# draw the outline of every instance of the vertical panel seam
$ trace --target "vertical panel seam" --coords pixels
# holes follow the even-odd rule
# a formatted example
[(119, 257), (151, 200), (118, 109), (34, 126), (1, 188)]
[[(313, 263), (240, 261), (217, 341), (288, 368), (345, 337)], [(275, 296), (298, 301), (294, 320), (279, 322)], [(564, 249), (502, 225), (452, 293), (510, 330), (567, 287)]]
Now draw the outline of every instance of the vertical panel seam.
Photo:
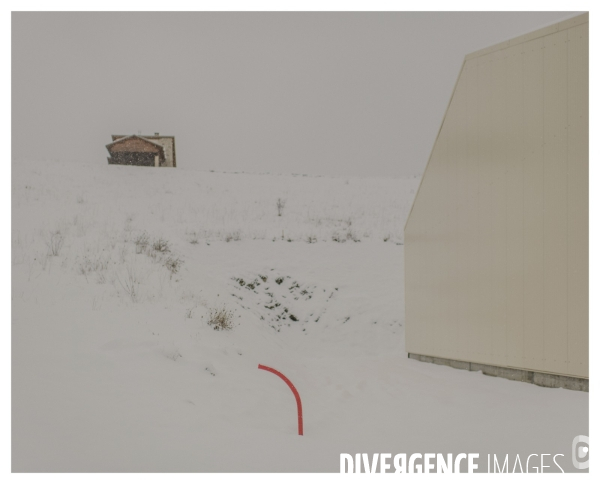
[(567, 29), (566, 54), (566, 98), (567, 102), (566, 117), (566, 124), (567, 128), (566, 139), (566, 193), (566, 201), (567, 205), (566, 214), (566, 229), (567, 233), (566, 240), (566, 261), (567, 265), (566, 278), (567, 282), (566, 295), (566, 314), (567, 318), (566, 325), (567, 325), (566, 338), (567, 372), (570, 368), (569, 339), (570, 320), (569, 301), (569, 284), (570, 280), (569, 273), (570, 260), (569, 253), (569, 186), (569, 173), (570, 169), (569, 156), (569, 141), (570, 127), (569, 123), (570, 115), (569, 80), (569, 70), (570, 66), (569, 61), (570, 37), (571, 29)]
[[(508, 187), (509, 183), (508, 170), (508, 154), (511, 152), (507, 150), (509, 128), (508, 111), (507, 104), (504, 104), (504, 134), (503, 138), (504, 152), (504, 197), (503, 204), (505, 236), (505, 252), (504, 275), (505, 288), (503, 306), (505, 333), (504, 356), (504, 364), (508, 364), (508, 348), (509, 344), (508, 333), (508, 265), (509, 264), (508, 251), (509, 244), (508, 237)], [(505, 72), (504, 79), (504, 99), (507, 99), (509, 95), (508, 82), (509, 71), (508, 66), (509, 65), (507, 50), (504, 56), (504, 68)]]
[[(481, 281), (481, 246), (480, 197), (481, 186), (480, 175), (480, 137), (479, 133), (476, 137), (477, 182), (477, 209), (476, 213), (477, 227), (477, 288), (478, 300), (476, 316), (476, 332), (477, 330), (476, 340), (478, 343), (476, 353), (479, 357), (479, 350), (481, 342), (482, 324), (483, 324), (481, 306), (482, 308)], [(479, 119), (480, 105), (480, 81), (479, 58), (475, 62), (476, 70), (476, 107), (475, 111), (476, 121), (476, 125), (480, 127)]]
[(522, 193), (522, 268), (522, 283), (521, 287), (523, 299), (522, 307), (521, 330), (521, 337), (522, 341), (521, 352), (521, 364), (523, 365), (525, 350), (525, 269), (525, 176), (525, 164), (527, 147), (526, 138), (524, 135), (525, 121), (525, 46), (523, 46), (521, 50), (521, 65), (522, 84), (521, 101), (522, 105), (521, 118), (522, 123), (520, 131), (523, 137), (523, 141), (521, 145), (522, 154), (521, 165)]
[(546, 209), (545, 200), (545, 106), (546, 95), (545, 90), (545, 40), (542, 40), (542, 125), (542, 196), (542, 239), (541, 243), (542, 261), (542, 330), (542, 367), (546, 369), (546, 345), (545, 336), (546, 314), (545, 268), (545, 255), (544, 251), (545, 229), (545, 213)]

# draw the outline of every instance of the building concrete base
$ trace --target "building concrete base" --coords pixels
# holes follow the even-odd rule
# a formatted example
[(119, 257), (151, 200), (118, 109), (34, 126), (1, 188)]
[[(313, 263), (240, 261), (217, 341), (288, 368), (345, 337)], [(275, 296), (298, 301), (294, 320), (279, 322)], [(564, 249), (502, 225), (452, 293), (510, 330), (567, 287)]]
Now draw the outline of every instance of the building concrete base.
[(419, 361), (441, 365), (449, 366), (453, 368), (471, 371), (480, 371), (485, 375), (499, 377), (512, 380), (530, 383), (545, 387), (556, 388), (565, 388), (565, 389), (589, 392), (589, 379), (524, 370), (462, 361), (409, 353), (408, 357)]

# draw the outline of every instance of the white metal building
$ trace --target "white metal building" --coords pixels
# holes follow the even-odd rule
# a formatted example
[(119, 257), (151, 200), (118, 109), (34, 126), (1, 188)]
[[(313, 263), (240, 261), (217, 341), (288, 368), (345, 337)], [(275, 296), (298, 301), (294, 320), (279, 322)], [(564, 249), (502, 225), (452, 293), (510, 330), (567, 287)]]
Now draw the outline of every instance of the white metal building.
[(466, 57), (405, 228), (406, 349), (413, 358), (540, 384), (586, 390), (588, 386), (588, 235), (589, 93), (588, 15), (585, 14), (465, 56)]

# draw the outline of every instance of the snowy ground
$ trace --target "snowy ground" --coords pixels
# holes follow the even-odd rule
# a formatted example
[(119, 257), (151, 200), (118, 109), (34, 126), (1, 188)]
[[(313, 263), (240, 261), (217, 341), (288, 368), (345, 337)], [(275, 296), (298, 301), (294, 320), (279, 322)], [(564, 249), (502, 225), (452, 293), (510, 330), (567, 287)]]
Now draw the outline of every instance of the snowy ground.
[[(402, 229), (419, 180), (413, 179), (355, 179), (297, 176), (210, 173), (181, 168), (171, 170), (50, 161), (12, 163), (12, 471), (114, 472), (339, 471), (339, 453), (471, 452), (505, 454), (562, 453), (565, 470), (572, 470), (570, 448), (574, 435), (588, 434), (588, 393), (535, 386), (409, 360), (404, 349)], [(257, 369), (258, 363), (278, 369), (290, 378), (301, 394), (304, 410), (304, 437), (296, 436), (295, 400), (286, 385), (274, 375)], [(233, 330), (216, 332), (207, 322), (220, 308), (232, 314)], [(286, 202), (279, 217), (277, 199)]]

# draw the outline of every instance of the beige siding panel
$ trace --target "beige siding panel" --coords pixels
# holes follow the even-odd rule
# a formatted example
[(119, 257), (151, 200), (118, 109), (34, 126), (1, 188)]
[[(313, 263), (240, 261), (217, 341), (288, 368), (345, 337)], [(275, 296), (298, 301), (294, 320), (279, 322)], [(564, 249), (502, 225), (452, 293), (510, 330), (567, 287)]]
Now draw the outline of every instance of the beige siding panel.
[(588, 24), (573, 20), (521, 37), (521, 42), (510, 41), (486, 53), (466, 58), (405, 228), (406, 348), (411, 353), (588, 378), (588, 163)]
[(433, 256), (429, 262), (429, 274), (437, 274), (433, 281), (433, 298), (426, 302), (432, 306), (432, 317), (436, 335), (432, 338), (434, 345), (434, 354), (441, 354), (446, 355), (446, 344), (449, 332), (445, 314), (447, 305), (448, 295), (445, 289), (447, 277), (447, 264), (444, 241), (446, 234), (446, 213), (447, 207), (440, 202), (447, 199), (447, 126), (443, 126), (439, 136), (440, 154), (436, 157), (435, 184), (436, 202), (433, 208), (436, 214), (435, 219), (436, 223), (432, 234), (431, 245), (431, 252)]
[(492, 133), (493, 101), (492, 92), (489, 88), (492, 83), (492, 60), (488, 57), (478, 58), (478, 83), (480, 87), (478, 91), (478, 115), (480, 128), (479, 139), (479, 169), (478, 173), (479, 201), (479, 218), (480, 224), (478, 232), (467, 235), (479, 237), (479, 249), (478, 253), (479, 263), (478, 291), (481, 304), (481, 319), (479, 323), (480, 328), (476, 353), (478, 362), (493, 361), (493, 326), (493, 282), (491, 276), (493, 269), (493, 220), (491, 214), (493, 201), (492, 196), (493, 175), (492, 170)]
[(435, 207), (436, 215), (436, 223), (432, 241), (432, 252), (433, 256), (430, 262), (430, 273), (436, 274), (434, 285), (434, 300), (429, 302), (433, 305), (434, 313), (434, 322), (436, 330), (436, 334), (434, 338), (436, 354), (448, 355), (446, 350), (447, 340), (451, 333), (449, 327), (451, 323), (446, 315), (449, 297), (449, 292), (446, 287), (448, 276), (447, 245), (446, 241), (447, 235), (447, 226), (448, 206), (441, 203), (441, 199), (448, 200), (448, 123), (444, 124), (439, 136), (440, 154), (436, 159), (436, 185), (437, 203)]
[(510, 343), (507, 348), (507, 366), (522, 367), (524, 312), (524, 262), (523, 258), (524, 240), (524, 195), (525, 187), (523, 178), (524, 174), (524, 142), (523, 138), (524, 122), (524, 59), (523, 45), (519, 44), (508, 49), (506, 53), (507, 73), (506, 102), (507, 116), (506, 171), (506, 273), (507, 280), (506, 307), (507, 341)]
[(438, 139), (439, 153), (435, 160), (435, 176), (434, 181), (435, 201), (432, 205), (429, 213), (435, 212), (434, 218), (435, 224), (431, 233), (428, 269), (431, 290), (427, 293), (430, 297), (424, 300), (423, 303), (430, 305), (430, 315), (435, 334), (430, 334), (432, 345), (432, 354), (438, 354), (447, 355), (445, 347), (449, 333), (448, 325), (444, 324), (447, 320), (445, 315), (446, 311), (448, 296), (445, 286), (447, 278), (447, 263), (444, 242), (446, 231), (447, 206), (440, 201), (447, 199), (447, 127), (443, 126)]
[(447, 119), (443, 126), (446, 145), (446, 175), (444, 181), (444, 197), (445, 203), (443, 207), (445, 214), (444, 220), (443, 237), (440, 241), (440, 254), (442, 258), (440, 262), (444, 268), (443, 279), (441, 283), (441, 293), (444, 303), (443, 315), (444, 319), (443, 323), (445, 336), (442, 341), (444, 348), (444, 353), (449, 358), (455, 358), (458, 351), (458, 336), (457, 303), (456, 299), (457, 289), (457, 282), (454, 277), (456, 266), (456, 243), (457, 203), (456, 189), (457, 179), (457, 155), (458, 145), (457, 128), (459, 105), (459, 81), (456, 86), (452, 101), (449, 107)]
[(491, 245), (491, 261), (492, 303), (491, 312), (492, 336), (492, 364), (502, 366), (506, 365), (507, 344), (506, 339), (506, 293), (507, 289), (506, 270), (507, 263), (506, 256), (506, 158), (507, 141), (506, 100), (507, 75), (505, 50), (491, 53), (492, 65), (492, 100), (491, 175), (492, 179), (491, 188), (491, 211), (489, 215), (492, 224)]
[(547, 372), (564, 374), (568, 372), (567, 357), (568, 316), (567, 305), (567, 283), (568, 279), (567, 260), (567, 124), (567, 31), (563, 31), (544, 38), (544, 232), (544, 368)]
[(468, 264), (468, 256), (463, 235), (469, 228), (468, 218), (469, 186), (467, 166), (466, 134), (467, 116), (467, 85), (466, 75), (461, 75), (456, 90), (453, 101), (456, 107), (454, 118), (454, 137), (455, 143), (453, 149), (455, 175), (454, 182), (451, 186), (456, 200), (452, 241), (452, 250), (450, 255), (452, 262), (450, 282), (454, 282), (454, 289), (452, 293), (452, 311), (456, 320), (454, 352), (453, 359), (464, 358), (468, 348), (466, 341), (468, 330), (467, 313), (466, 308), (471, 297), (468, 275), (465, 269)]
[(524, 154), (523, 181), (525, 189), (523, 210), (524, 224), (524, 286), (527, 292), (524, 302), (523, 351), (524, 368), (543, 370), (544, 291), (544, 276), (543, 181), (544, 172), (543, 159), (543, 86), (544, 82), (543, 71), (543, 39), (537, 39), (524, 44)]
[(478, 258), (479, 242), (478, 238), (479, 230), (479, 200), (478, 177), (479, 166), (478, 149), (479, 130), (478, 113), (478, 69), (477, 60), (472, 60), (467, 62), (465, 66), (466, 96), (466, 131), (465, 135), (466, 151), (466, 172), (464, 185), (467, 196), (467, 205), (465, 209), (467, 217), (466, 222), (467, 226), (461, 229), (461, 234), (471, 233), (469, 237), (463, 237), (463, 243), (466, 254), (466, 260), (463, 271), (467, 280), (467, 288), (463, 302), (465, 314), (464, 339), (464, 349), (465, 359), (469, 361), (477, 361), (476, 350), (479, 344), (480, 322), (482, 321), (480, 300), (478, 296), (479, 286), (479, 262)]
[(448, 205), (440, 202), (448, 199), (448, 175), (447, 123), (445, 123), (439, 136), (440, 153), (436, 160), (436, 203), (434, 209), (436, 213), (436, 223), (432, 240), (432, 251), (433, 257), (429, 263), (430, 267), (429, 272), (436, 275), (433, 283), (434, 287), (434, 299), (429, 301), (434, 311), (433, 318), (436, 333), (434, 337), (435, 347), (435, 354), (448, 355), (447, 351), (448, 339), (451, 335), (450, 326), (448, 322), (447, 312), (449, 293), (446, 286), (448, 279), (448, 264), (446, 251), (447, 247), (446, 240), (448, 228), (447, 220), (448, 214)]
[(568, 193), (568, 352), (569, 374), (589, 376), (589, 350), (588, 346), (589, 336), (589, 299), (589, 232), (588, 228), (589, 206), (589, 182), (588, 171), (589, 149), (589, 76), (587, 60), (589, 56), (588, 23), (569, 30), (568, 55), (569, 68), (568, 83)]
[[(418, 214), (417, 210), (421, 211), (425, 218), (414, 217), (418, 224), (413, 231), (417, 240), (412, 249), (417, 252), (418, 260), (423, 260), (431, 250), (434, 227), (427, 226), (423, 223), (427, 216), (433, 209), (432, 205), (436, 199), (435, 190), (435, 175), (428, 177), (427, 183), (422, 183), (421, 189), (424, 195), (420, 197), (421, 203), (420, 207), (415, 206), (414, 210)], [(410, 298), (419, 323), (425, 325), (434, 323), (433, 313), (426, 303), (432, 298), (434, 279), (429, 263), (415, 275), (416, 282), (414, 290), (415, 294)], [(434, 342), (423, 333), (418, 331), (414, 339), (406, 338), (415, 348), (406, 350), (413, 352), (424, 352), (428, 354), (433, 351)], [(407, 293), (406, 299), (412, 296)]]

